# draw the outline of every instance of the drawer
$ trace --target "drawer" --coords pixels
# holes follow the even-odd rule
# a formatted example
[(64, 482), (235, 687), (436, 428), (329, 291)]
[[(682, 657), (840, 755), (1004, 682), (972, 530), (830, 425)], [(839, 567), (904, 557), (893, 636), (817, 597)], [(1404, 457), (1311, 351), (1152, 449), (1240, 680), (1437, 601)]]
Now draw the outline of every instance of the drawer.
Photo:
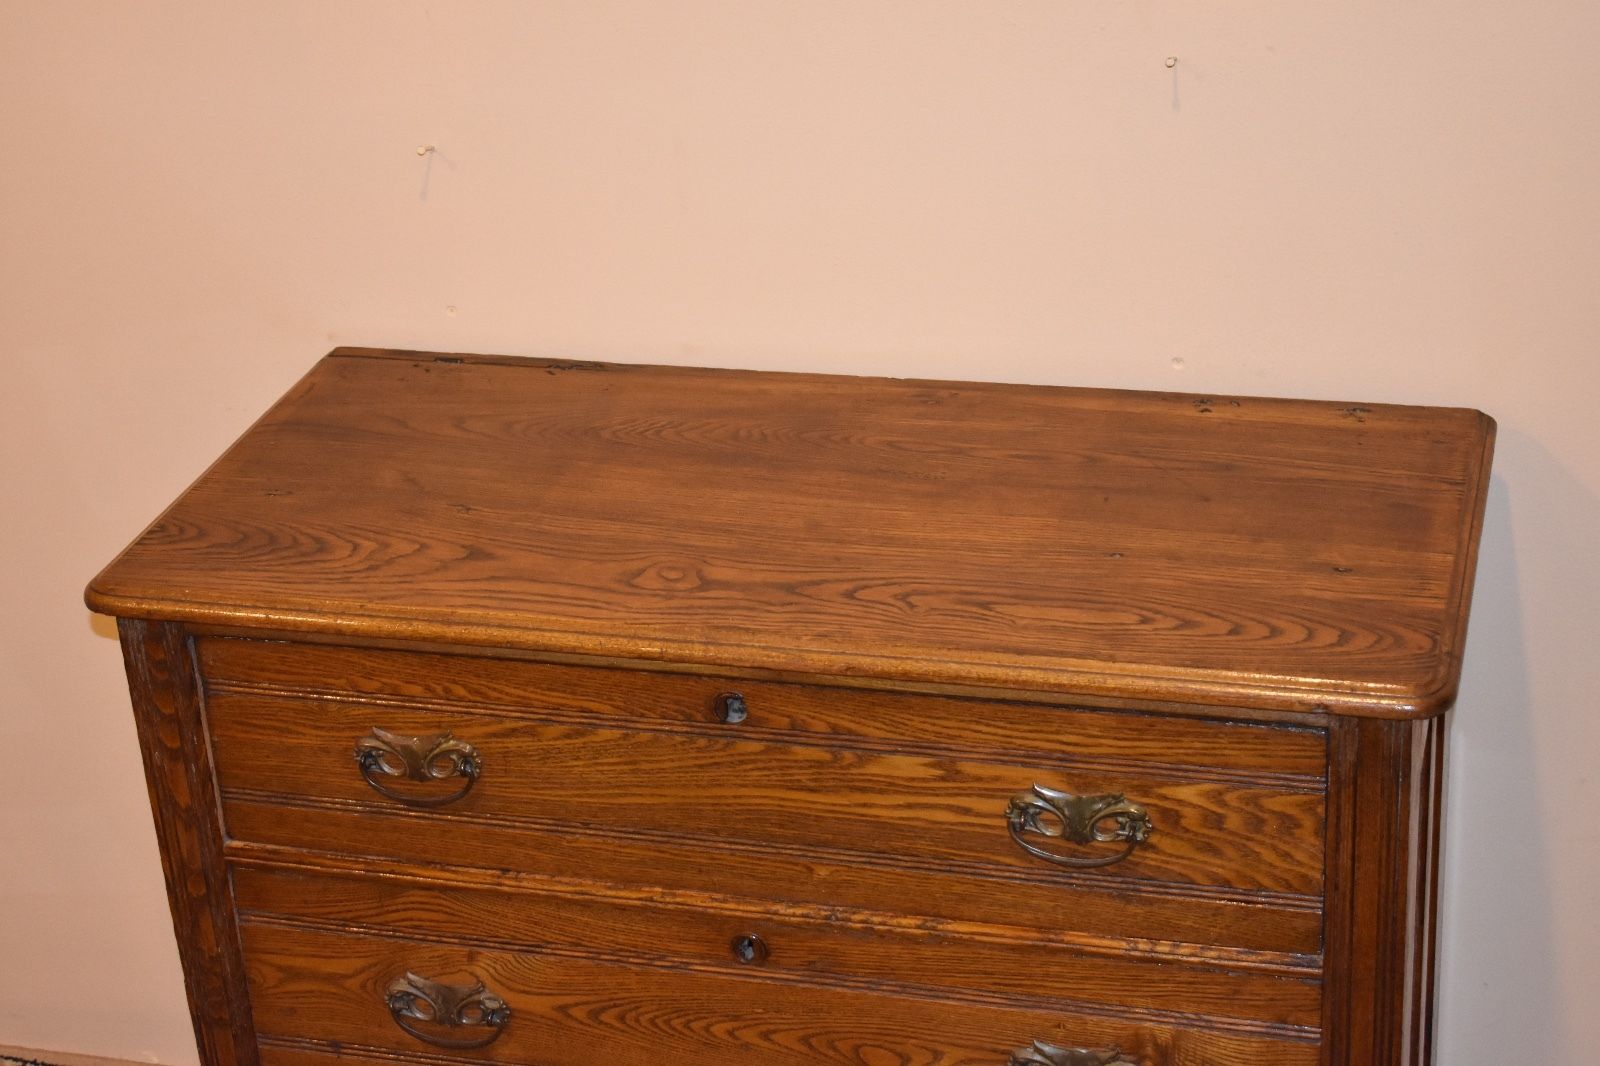
[(1181, 767), (1213, 777), (1285, 782), (1320, 789), (1327, 773), (1326, 733), (1317, 728), (1072, 708), (1024, 702), (970, 699), (627, 669), (596, 668), (481, 657), (271, 641), (208, 637), (196, 642), (199, 665), (208, 685), (226, 689), (343, 696), (376, 704), (398, 702), (408, 706), (525, 710), (553, 720), (665, 727), (719, 725), (718, 698), (732, 691), (743, 696), (747, 716), (733, 731), (748, 737), (845, 742), (860, 748), (956, 750), (977, 755), (1041, 754), (1076, 765), (1129, 764)]
[[(848, 852), (868, 862), (1035, 872), (1060, 870), (1111, 883), (1134, 880), (1315, 897), (1321, 891), (1324, 794), (1318, 791), (1193, 778), (1171, 770), (1138, 766), (1073, 768), (1042, 758), (1001, 761), (927, 752), (905, 754), (829, 743), (747, 739), (736, 730), (662, 730), (553, 722), (515, 713), (464, 712), (219, 691), (207, 700), (218, 774), (224, 792), (446, 811), (465, 817), (571, 824), (620, 836), (670, 836), (704, 843), (808, 852)], [(1050, 837), (1074, 808), (1035, 789), (1102, 797), (1122, 796), (1143, 810), (1126, 840), (1078, 843)], [(434, 749), (441, 774), (451, 774), (450, 750), (468, 761), (465, 771), (416, 786), (354, 758), (359, 743), (398, 769), (402, 759), (383, 734), (424, 739), (413, 759), (416, 766)], [(1039, 832), (1014, 811), (1019, 795), (1034, 805)]]
[(1321, 975), (1314, 966), (1295, 969), (1217, 953), (1140, 953), (1103, 944), (1076, 944), (968, 923), (930, 928), (918, 922), (876, 922), (830, 909), (783, 907), (747, 900), (683, 896), (669, 899), (650, 893), (597, 896), (585, 886), (531, 888), (501, 879), (448, 879), (388, 867), (297, 869), (249, 862), (235, 866), (234, 887), (240, 913), (449, 944), (475, 941), (541, 953), (594, 956), (713, 970), (758, 971), (763, 977), (897, 985), (925, 994), (958, 993), (1059, 1002), (1061, 1006), (1101, 1010), (1121, 1007), (1170, 1012), (1195, 1012), (1232, 1021), (1316, 1029), (1320, 1015)]
[[(331, 1062), (332, 1055), (383, 1058), (448, 1055), (449, 1060), (563, 1066), (672, 1066), (707, 1063), (759, 1063), (763, 1066), (876, 1066), (911, 1063), (944, 1066), (1007, 1066), (1013, 1051), (1040, 1041), (1062, 1048), (1121, 1049), (1120, 1060), (1140, 1066), (1314, 1066), (1320, 1050), (1311, 1033), (1285, 1027), (1232, 1025), (1197, 1016), (1136, 1009), (1098, 1010), (1062, 1008), (1029, 999), (982, 1001), (916, 995), (885, 987), (842, 987), (772, 974), (738, 973), (497, 947), (484, 948), (371, 933), (348, 933), (265, 919), (246, 919), (242, 924), (251, 1010), (267, 1066)], [(474, 1023), (450, 1027), (416, 1017), (436, 1011)]]
[(269, 798), (235, 795), (226, 800), (228, 827), (235, 852), (316, 848), (325, 853), (514, 872), (528, 880), (625, 885), (648, 881), (649, 891), (702, 894), (859, 911), (936, 925), (970, 923), (1023, 927), (1073, 937), (1146, 944), (1154, 948), (1197, 946), (1288, 956), (1287, 963), (1314, 961), (1321, 951), (1323, 919), (1319, 901), (1254, 895), (1243, 897), (1128, 881), (1112, 886), (1064, 871), (1023, 872), (959, 868), (947, 863), (921, 867), (868, 864), (853, 856), (802, 855), (763, 847), (715, 847), (685, 839), (609, 835), (558, 824), (492, 823), (480, 818), (339, 804), (286, 804)]

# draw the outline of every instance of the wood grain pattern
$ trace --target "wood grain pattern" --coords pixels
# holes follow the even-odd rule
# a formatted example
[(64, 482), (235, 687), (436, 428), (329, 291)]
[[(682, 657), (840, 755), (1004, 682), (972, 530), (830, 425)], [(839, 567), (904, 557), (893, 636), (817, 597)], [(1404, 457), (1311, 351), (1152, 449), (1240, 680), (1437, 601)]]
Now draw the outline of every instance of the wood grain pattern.
[(88, 589), (89, 605), (112, 614), (703, 664), (1065, 693), (1394, 716), (1435, 714), (1453, 699), (1493, 422), (1475, 411), (620, 366), (343, 351), (323, 361)]
[(123, 619), (118, 626), (162, 862), (198, 1048), (206, 1066), (257, 1066), (256, 1046), (247, 1011), (244, 976), (230, 887), (221, 857), (222, 839), (217, 794), (201, 722), (200, 691), (188, 641), (179, 626)]
[(702, 886), (687, 890), (652, 884), (631, 886), (556, 875), (387, 859), (366, 855), (339, 854), (236, 841), (225, 848), (230, 868), (309, 877), (368, 879), (445, 890), (483, 891), (495, 896), (530, 894), (561, 898), (674, 907), (745, 918), (782, 916), (814, 923), (831, 923), (1009, 944), (1045, 944), (1085, 956), (1195, 964), (1232, 972), (1264, 973), (1302, 979), (1318, 977), (1323, 965), (1317, 954), (1115, 936), (1100, 930), (1085, 932), (1057, 926), (1046, 927), (988, 922), (971, 917), (947, 918), (888, 909), (853, 906), (834, 898), (825, 903), (770, 899), (748, 894), (729, 895)]
[(1112, 1013), (1066, 1010), (1033, 1001), (968, 1003), (862, 989), (835, 989), (753, 974), (738, 976), (352, 936), (252, 921), (245, 924), (255, 1018), (273, 1060), (276, 1037), (389, 1050), (410, 1058), (427, 1051), (393, 1026), (379, 992), (392, 976), (407, 970), (482, 981), (509, 1002), (513, 1016), (500, 1040), (473, 1055), (471, 1062), (538, 1063), (542, 1066), (659, 1066), (663, 1063), (758, 1062), (772, 1066), (858, 1066), (889, 1062), (929, 1066), (1003, 1066), (1010, 1051), (1035, 1039), (1102, 1046), (1118, 1044), (1149, 1066), (1305, 1066), (1318, 1061), (1314, 1034), (1299, 1029), (1232, 1026), (1204, 1018), (1127, 1009)]
[(920, 866), (873, 864), (845, 852), (804, 853), (662, 837), (617, 835), (552, 823), (502, 823), (476, 818), (338, 806), (296, 808), (247, 796), (231, 800), (227, 813), (236, 851), (257, 844), (286, 849), (316, 848), (331, 854), (502, 871), (519, 876), (598, 882), (597, 892), (644, 881), (661, 889), (797, 904), (844, 907), (953, 921), (972, 921), (1123, 939), (1136, 943), (1168, 942), (1316, 955), (1321, 951), (1322, 917), (1319, 900), (1254, 896), (1239, 898), (1163, 885), (1122, 882), (1108, 892), (1105, 883), (1051, 871), (1036, 873), (934, 863)]
[[(1006, 830), (1006, 805), (1036, 782), (1084, 794), (1124, 793), (1148, 810), (1155, 831), (1123, 861), (1092, 872), (1109, 885), (1128, 879), (1178, 882), (1315, 896), (1322, 892), (1322, 794), (1202, 781), (1176, 781), (1136, 770), (1066, 771), (1045, 763), (1007, 765), (967, 759), (764, 743), (710, 736), (543, 723), (538, 720), (281, 698), (215, 692), (207, 701), (222, 789), (347, 801), (385, 808), (396, 804), (372, 791), (351, 759), (356, 742), (375, 726), (411, 737), (449, 732), (481, 753), (484, 770), (473, 790), (447, 809), (460, 815), (542, 819), (580, 825), (672, 833), (698, 840), (833, 848), (926, 862), (949, 861), (1030, 870), (1054, 868), (1019, 849)], [(1094, 858), (1118, 846), (1092, 844), (1063, 849)]]
[(1324, 1009), (1328, 1018), (1327, 1063), (1362, 1063), (1374, 1066), (1424, 1066), (1432, 1060), (1434, 968), (1444, 723), (1442, 719), (1408, 723), (1347, 720), (1334, 728), (1330, 830), (1342, 844), (1329, 854), (1328, 973)]
[(342, 875), (247, 866), (235, 869), (235, 884), (241, 910), (248, 918), (268, 917), (465, 947), (501, 947), (527, 953), (656, 963), (735, 973), (752, 967), (735, 959), (730, 946), (735, 937), (754, 933), (771, 952), (758, 966), (762, 973), (832, 983), (914, 986), (933, 994), (1061, 999), (1113, 1008), (1121, 1005), (1312, 1028), (1319, 1022), (1321, 992), (1317, 972), (1289, 975), (1230, 968), (1222, 961), (1170, 953), (1158, 958), (1113, 952), (1087, 953), (1046, 938), (1002, 937), (861, 923), (841, 913), (824, 920), (773, 907), (764, 912), (732, 913), (698, 904), (533, 891), (508, 892), (414, 877)]
[[(1478, 411), (590, 364), (352, 349), (326, 357), (91, 585), (86, 602), (117, 616), (203, 1066), (332, 1066), (339, 1061), (562, 1066), (998, 1066), (1028, 1042), (1120, 1048), (1138, 1066), (1426, 1066), (1431, 1060), (1444, 720), (1456, 688), (1495, 426)], [(1006, 830), (1008, 801), (1031, 786), (1123, 795), (1147, 808), (1155, 830), (1123, 863), (1067, 870), (1023, 853)], [(394, 1024), (383, 990), (408, 970), (450, 984), (486, 981), (514, 1010), (504, 1037), (480, 1052), (437, 1053)], [(470, 792), (428, 811), (368, 786), (354, 748), (375, 727), (406, 735), (456, 734)], [(719, 721), (718, 698), (733, 690), (749, 714)], [(753, 934), (763, 947), (740, 963), (730, 944)]]
[(197, 641), (197, 657), (208, 686), (440, 709), (535, 714), (544, 719), (582, 724), (703, 728), (716, 722), (713, 705), (720, 694), (735, 690), (745, 697), (751, 716), (729, 735), (784, 742), (842, 741), (860, 748), (1050, 758), (1064, 765), (1135, 764), (1218, 778), (1289, 779), (1299, 787), (1318, 787), (1326, 774), (1326, 739), (1322, 728), (1269, 726), (1145, 713), (1119, 713), (1016, 702), (1001, 702), (664, 673), (297, 643), (216, 638)]

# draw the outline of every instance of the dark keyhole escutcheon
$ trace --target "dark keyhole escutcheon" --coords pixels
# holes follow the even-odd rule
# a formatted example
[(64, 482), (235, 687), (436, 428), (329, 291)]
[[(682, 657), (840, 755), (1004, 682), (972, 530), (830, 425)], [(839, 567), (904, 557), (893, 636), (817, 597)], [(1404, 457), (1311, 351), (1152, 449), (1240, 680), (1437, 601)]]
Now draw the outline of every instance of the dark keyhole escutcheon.
[(752, 965), (764, 962), (769, 957), (769, 949), (764, 939), (756, 934), (750, 933), (735, 937), (731, 943), (733, 955), (741, 963)]
[(748, 716), (748, 709), (744, 697), (738, 693), (725, 693), (718, 696), (715, 703), (717, 717), (723, 722), (729, 724), (738, 724), (746, 720)]

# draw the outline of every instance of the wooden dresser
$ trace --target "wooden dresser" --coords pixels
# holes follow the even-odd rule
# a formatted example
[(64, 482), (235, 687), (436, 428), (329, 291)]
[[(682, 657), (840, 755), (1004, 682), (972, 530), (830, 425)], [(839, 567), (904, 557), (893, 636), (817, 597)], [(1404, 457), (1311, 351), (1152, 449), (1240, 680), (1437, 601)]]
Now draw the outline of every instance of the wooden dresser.
[(88, 587), (88, 605), (118, 619), (196, 1033), (206, 1066), (495, 1063), (547, 1066), (1386, 1066), (1429, 1062), (1444, 715), (1455, 698), (1494, 423), (1468, 410), (745, 372), (343, 349), (323, 360)]

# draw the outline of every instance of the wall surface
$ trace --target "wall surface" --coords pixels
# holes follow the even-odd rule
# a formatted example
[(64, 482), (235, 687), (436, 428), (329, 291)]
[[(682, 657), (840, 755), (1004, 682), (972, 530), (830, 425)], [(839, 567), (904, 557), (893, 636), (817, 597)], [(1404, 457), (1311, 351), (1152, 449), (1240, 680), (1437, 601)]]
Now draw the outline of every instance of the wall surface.
[(7, 748), (0, 831), (0, 1042), (189, 1063), (194, 1057), (116, 646), (78, 601), (86, 580), (324, 350), (348, 343), (612, 359), (1481, 406), (1499, 419), (1501, 434), (1448, 793), (1440, 1061), (1451, 1066), (1589, 1062), (1600, 1044), (1597, 795), (1600, 496), (1600, 118), (1600, 7), (1591, 0), (1204, 4), (998, 0), (584, 0), (512, 3), (133, 4), (11, 0), (0, 6), (0, 439), (4, 439), (0, 723)]

